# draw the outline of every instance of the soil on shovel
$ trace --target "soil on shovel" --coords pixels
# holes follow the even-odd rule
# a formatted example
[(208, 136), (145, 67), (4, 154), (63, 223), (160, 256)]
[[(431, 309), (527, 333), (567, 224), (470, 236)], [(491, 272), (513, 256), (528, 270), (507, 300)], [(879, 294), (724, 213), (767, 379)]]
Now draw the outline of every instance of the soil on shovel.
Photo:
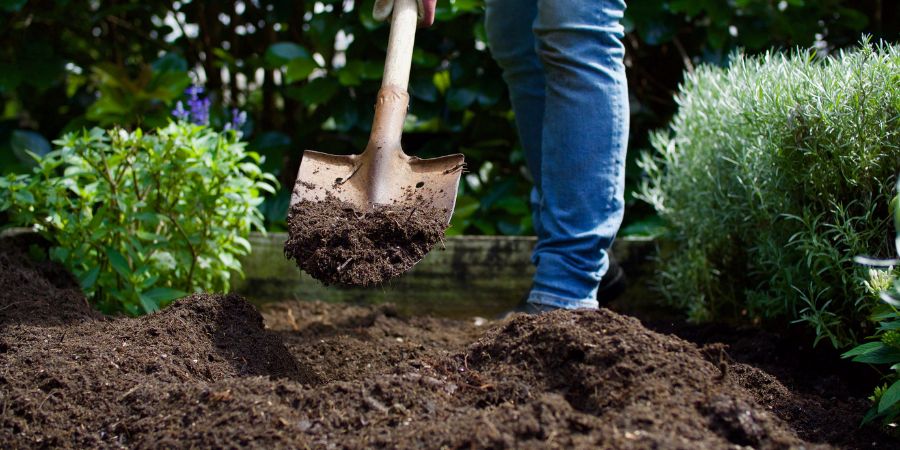
[(326, 284), (370, 286), (379, 284), (403, 274), (424, 257), (436, 243), (442, 240), (446, 226), (444, 213), (425, 206), (391, 205), (378, 205), (363, 214), (348, 203), (330, 197), (320, 201), (302, 201), (292, 206), (288, 214), (289, 236), (284, 248), (286, 257), (295, 261), (300, 269)]
[(399, 317), (390, 306), (359, 307), (306, 302), (286, 302), (269, 307), (262, 314), (235, 295), (193, 295), (162, 311), (142, 318), (104, 318), (91, 311), (76, 288), (52, 264), (31, 262), (26, 252), (0, 244), (0, 441), (7, 447), (92, 447), (417, 448), (519, 447), (524, 448), (772, 448), (889, 447), (894, 443), (874, 429), (856, 427), (867, 406), (863, 399), (835, 398), (794, 389), (751, 365), (735, 362), (721, 343), (701, 347), (679, 338), (647, 330), (639, 321), (607, 310), (548, 313), (537, 317), (520, 315), (499, 323)]

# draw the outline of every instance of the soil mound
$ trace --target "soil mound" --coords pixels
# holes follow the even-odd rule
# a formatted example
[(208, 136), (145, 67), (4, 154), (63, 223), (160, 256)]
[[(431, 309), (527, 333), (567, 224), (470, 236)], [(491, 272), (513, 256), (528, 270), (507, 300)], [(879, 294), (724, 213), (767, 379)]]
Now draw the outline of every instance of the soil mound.
[[(471, 322), (399, 317), (390, 306), (365, 307), (299, 302), (276, 304), (261, 316), (251, 305), (234, 295), (196, 295), (180, 300), (162, 312), (139, 318), (101, 318), (64, 302), (84, 303), (84, 299), (46, 280), (19, 293), (46, 291), (41, 298), (52, 310), (81, 311), (71, 320), (18, 317), (0, 328), (0, 443), (9, 448), (42, 447), (81, 448), (105, 447), (402, 448), (754, 448), (890, 446), (891, 441), (871, 429), (856, 429), (866, 405), (800, 392), (748, 364), (734, 363), (720, 344), (701, 347), (675, 337), (647, 330), (638, 321), (606, 310), (549, 313), (541, 316), (519, 316), (485, 328)], [(16, 277), (0, 276), (0, 292), (16, 291)], [(0, 313), (14, 301), (29, 302), (33, 299), (4, 295), (0, 297)], [(844, 419), (812, 420), (823, 413)]]
[[(636, 320), (603, 309), (598, 311), (556, 312), (534, 317), (518, 317), (504, 326), (492, 330), (483, 338), (470, 347), (464, 361), (476, 378), (491, 385), (493, 394), (485, 397), (484, 401), (531, 405), (532, 427), (498, 433), (491, 442), (495, 444), (511, 444), (526, 438), (544, 440), (556, 435), (562, 445), (593, 445), (616, 448), (639, 447), (723, 448), (737, 446), (768, 448), (804, 445), (786, 424), (755, 403), (751, 396), (727, 377), (727, 363), (714, 364), (702, 350), (680, 339), (648, 331)], [(514, 416), (507, 412), (499, 418), (510, 423)]]
[(424, 257), (436, 243), (442, 240), (446, 226), (444, 214), (426, 207), (411, 207), (404, 205), (377, 205), (370, 211), (363, 213), (358, 211), (351, 205), (333, 198), (314, 202), (304, 200), (292, 206), (288, 215), (289, 237), (284, 246), (285, 256), (296, 261), (298, 267), (324, 283), (361, 286), (370, 286), (379, 284), (403, 274)]
[(34, 322), (49, 325), (95, 320), (103, 317), (88, 305), (77, 283), (63, 267), (48, 260), (46, 255), (49, 244), (35, 233), (23, 233), (17, 235), (0, 238), (0, 328), (7, 324), (14, 323), (18, 324)]
[(317, 382), (315, 375), (299, 365), (276, 336), (264, 328), (261, 315), (241, 298), (233, 295), (196, 295), (180, 300), (162, 312), (140, 318), (103, 318), (88, 308), (85, 299), (67, 278), (53, 282), (44, 275), (58, 276), (58, 267), (30, 260), (21, 241), (2, 240), (0, 251), (0, 307), (4, 325), (0, 330), (0, 441), (12, 448), (39, 446), (84, 447), (130, 445), (136, 442), (126, 426), (165, 412), (146, 408), (154, 404), (137, 401), (130, 396), (146, 392), (158, 401), (169, 402), (170, 393), (186, 386), (199, 391), (219, 381), (260, 375), (305, 383)]

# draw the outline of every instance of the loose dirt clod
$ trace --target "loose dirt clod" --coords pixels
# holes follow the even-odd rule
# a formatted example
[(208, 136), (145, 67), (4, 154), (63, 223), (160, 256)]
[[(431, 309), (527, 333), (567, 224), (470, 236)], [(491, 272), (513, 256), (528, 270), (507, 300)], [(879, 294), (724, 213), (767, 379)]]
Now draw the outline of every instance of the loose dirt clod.
[(363, 214), (349, 204), (332, 198), (316, 202), (302, 201), (292, 207), (288, 214), (289, 235), (284, 248), (286, 258), (295, 260), (300, 268), (323, 283), (362, 286), (376, 285), (403, 274), (424, 257), (433, 246), (442, 239), (446, 225), (444, 218), (445, 214), (424, 206), (390, 205), (378, 205)]

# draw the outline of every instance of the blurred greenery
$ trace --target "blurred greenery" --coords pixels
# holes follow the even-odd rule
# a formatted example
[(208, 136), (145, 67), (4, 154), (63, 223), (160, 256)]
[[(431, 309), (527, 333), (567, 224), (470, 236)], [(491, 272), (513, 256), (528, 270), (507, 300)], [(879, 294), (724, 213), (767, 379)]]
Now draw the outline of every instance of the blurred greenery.
[[(251, 149), (266, 157), (265, 169), (280, 178), (282, 186), (291, 187), (303, 148), (338, 153), (356, 153), (366, 145), (389, 27), (371, 19), (372, 0), (138, 1), (0, 0), (0, 173), (29, 171), (25, 149), (38, 153), (49, 151), (49, 141), (66, 132), (92, 126), (156, 127), (164, 124), (176, 100), (191, 80), (204, 85), (214, 98), (213, 126), (228, 122), (231, 108), (247, 110), (250, 120), (243, 130)], [(506, 90), (484, 40), (483, 0), (439, 0), (435, 27), (418, 32), (410, 85), (412, 102), (403, 144), (409, 153), (424, 157), (463, 151), (468, 164), (451, 233), (524, 234), (532, 231), (526, 200), (530, 184), (515, 133)], [(647, 132), (664, 126), (675, 110), (673, 95), (685, 71), (702, 62), (724, 64), (728, 53), (740, 46), (753, 53), (775, 46), (814, 46), (826, 53), (856, 42), (863, 31), (880, 38), (896, 39), (900, 21), (897, 2), (878, 0), (648, 0), (630, 3), (626, 16), (627, 67), (631, 91), (633, 150), (648, 147)], [(628, 165), (629, 200), (624, 233), (657, 234), (661, 227), (652, 210), (631, 196), (642, 175), (634, 160), (639, 152), (631, 150)], [(285, 189), (268, 198), (262, 208), (269, 224), (276, 229), (284, 219), (289, 194)]]

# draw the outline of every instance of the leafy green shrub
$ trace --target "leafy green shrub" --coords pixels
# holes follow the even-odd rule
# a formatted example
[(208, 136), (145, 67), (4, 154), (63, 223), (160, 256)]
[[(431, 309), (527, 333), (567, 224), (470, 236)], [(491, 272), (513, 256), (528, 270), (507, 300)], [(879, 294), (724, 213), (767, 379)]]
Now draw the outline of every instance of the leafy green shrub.
[(900, 414), (900, 308), (900, 279), (890, 275), (888, 270), (872, 270), (872, 280), (887, 280), (886, 286), (880, 286), (874, 282), (869, 284), (882, 288), (880, 292), (882, 301), (874, 310), (871, 319), (879, 324), (875, 334), (870, 341), (859, 345), (843, 354), (843, 358), (851, 358), (856, 362), (889, 366), (889, 370), (885, 377), (887, 382), (883, 385), (876, 388), (872, 397), (873, 406), (864, 419), (864, 424), (880, 417), (887, 423), (893, 422)]
[(249, 253), (250, 245), (246, 238), (252, 228), (263, 229), (262, 216), (256, 207), (262, 202), (261, 191), (274, 192), (274, 179), (259, 169), (260, 156), (245, 150), (236, 131), (217, 132), (207, 127), (178, 122), (152, 132), (95, 129), (67, 135), (55, 142), (57, 148), (39, 160), (32, 175), (10, 175), (0, 180), (0, 210), (8, 210), (14, 224), (33, 226), (55, 244), (50, 255), (74, 274), (89, 297), (105, 312), (122, 311), (132, 314), (151, 312), (185, 293), (200, 290), (228, 290), (230, 271), (242, 272), (237, 256)]
[[(865, 284), (868, 290), (875, 298), (869, 302), (875, 305), (870, 319), (878, 324), (875, 334), (869, 338), (870, 342), (861, 344), (843, 354), (843, 358), (851, 358), (856, 362), (880, 365), (889, 365), (889, 370), (885, 377), (887, 381), (884, 385), (877, 387), (870, 398), (873, 402), (873, 406), (865, 416), (863, 424), (882, 417), (885, 424), (893, 422), (900, 414), (900, 279), (895, 268), (900, 261), (896, 259), (886, 260), (875, 260), (865, 257), (856, 257), (857, 262), (869, 267), (869, 281)], [(895, 242), (895, 250), (900, 256), (900, 193), (893, 198), (890, 205), (896, 233)]]
[(887, 212), (900, 159), (900, 46), (884, 44), (872, 48), (866, 40), (859, 49), (819, 58), (814, 51), (798, 51), (788, 54), (770, 52), (754, 59), (736, 55), (727, 69), (705, 66), (688, 75), (678, 98), (680, 108), (668, 131), (656, 133), (651, 140), (656, 155), (644, 155), (641, 163), (648, 176), (638, 196), (653, 205), (670, 226), (675, 248), (663, 255), (659, 285), (667, 301), (688, 311), (693, 319), (743, 315), (754, 320), (785, 318), (813, 325), (818, 337), (840, 347), (857, 342), (870, 308), (865, 287), (868, 271), (853, 262), (854, 255), (869, 254), (883, 258), (891, 252), (891, 228)]

